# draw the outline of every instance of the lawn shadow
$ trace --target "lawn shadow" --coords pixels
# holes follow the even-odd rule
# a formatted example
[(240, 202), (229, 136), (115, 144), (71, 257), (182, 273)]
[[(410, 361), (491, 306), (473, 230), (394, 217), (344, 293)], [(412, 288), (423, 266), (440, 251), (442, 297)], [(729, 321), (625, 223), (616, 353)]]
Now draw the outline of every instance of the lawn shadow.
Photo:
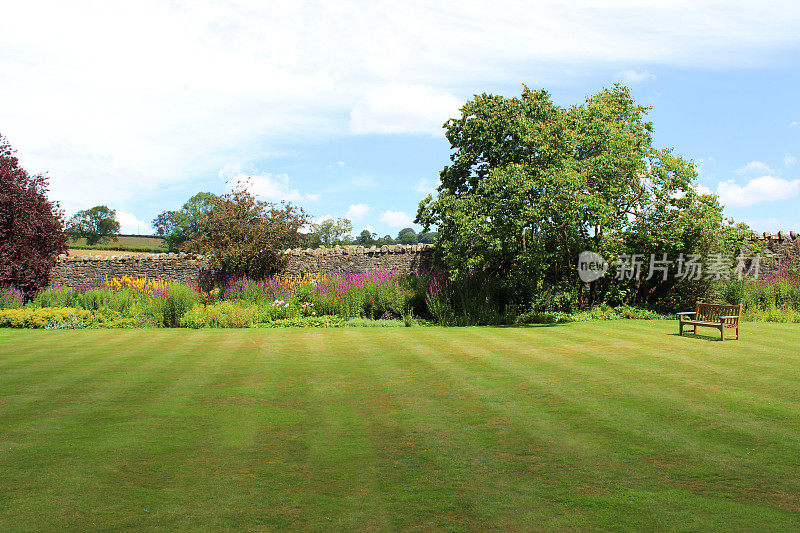
[(500, 324), (490, 326), (493, 327), (508, 329), (529, 328), (555, 327), (553, 326), (563, 326), (568, 324), (568, 322), (555, 322), (551, 323), (541, 323), (519, 324)]
[[(671, 333), (670, 336), (684, 337), (708, 341), (713, 341), (722, 342), (718, 335), (709, 334), (701, 333), (695, 333), (685, 332), (681, 335), (677, 333)], [(727, 339), (730, 340), (736, 340), (734, 339)]]

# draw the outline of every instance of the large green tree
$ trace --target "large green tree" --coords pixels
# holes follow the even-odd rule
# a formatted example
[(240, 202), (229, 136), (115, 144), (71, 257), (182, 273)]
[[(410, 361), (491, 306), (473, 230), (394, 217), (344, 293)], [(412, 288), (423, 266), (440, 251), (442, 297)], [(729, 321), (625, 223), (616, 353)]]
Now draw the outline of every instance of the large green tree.
[(404, 244), (409, 245), (418, 243), (418, 236), (415, 231), (411, 228), (404, 228), (399, 231), (396, 241), (400, 244)]
[(177, 251), (181, 249), (186, 241), (195, 236), (199, 232), (207, 210), (211, 208), (218, 196), (209, 192), (200, 192), (192, 197), (178, 210), (165, 211), (158, 215), (152, 222), (157, 235), (164, 235), (169, 251)]
[(67, 232), (71, 235), (73, 239), (85, 238), (88, 245), (92, 245), (116, 238), (120, 230), (120, 224), (116, 219), (116, 211), (104, 205), (100, 205), (84, 210), (78, 212), (70, 218), (67, 224)]
[[(416, 221), (426, 228), (438, 227), (436, 258), (455, 276), (476, 270), (503, 278), (520, 295), (559, 293), (575, 300), (581, 285), (576, 272), (579, 252), (590, 249), (610, 259), (624, 253), (675, 254), (686, 251), (702, 253), (723, 247), (727, 231), (716, 196), (697, 194), (695, 165), (668, 150), (652, 147), (653, 124), (645, 119), (649, 108), (636, 104), (627, 87), (615, 85), (587, 98), (583, 104), (564, 109), (554, 104), (548, 92), (525, 89), (517, 99), (482, 93), (463, 106), (460, 117), (446, 122), (446, 136), (452, 147), (451, 163), (441, 171), (437, 198), (429, 196), (420, 203)], [(651, 282), (625, 288), (633, 297), (653, 299), (666, 292), (670, 284)], [(609, 283), (607, 279), (591, 287), (592, 293), (609, 291)]]
[(334, 219), (330, 218), (322, 221), (316, 224), (313, 231), (310, 236), (310, 240), (314, 244), (325, 247), (330, 247), (336, 244), (349, 244), (351, 242), (350, 234), (352, 230), (352, 225), (351, 221), (345, 218)]

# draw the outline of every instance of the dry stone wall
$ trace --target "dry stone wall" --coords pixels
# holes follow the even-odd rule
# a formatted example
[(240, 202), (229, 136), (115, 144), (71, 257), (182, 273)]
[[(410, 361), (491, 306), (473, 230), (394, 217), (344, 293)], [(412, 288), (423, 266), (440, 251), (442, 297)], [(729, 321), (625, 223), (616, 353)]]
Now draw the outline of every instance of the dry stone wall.
[(376, 269), (392, 270), (406, 275), (430, 267), (434, 246), (426, 244), (417, 245), (395, 245), (378, 247), (342, 246), (337, 246), (327, 249), (292, 249), (284, 252), (288, 257), (288, 262), (283, 275), (297, 275), (305, 272), (339, 274), (351, 272), (356, 273), (361, 273)]
[(743, 254), (749, 256), (757, 254), (761, 255), (759, 266), (759, 277), (763, 278), (769, 274), (789, 270), (800, 271), (800, 235), (793, 231), (786, 233), (779, 231), (776, 235), (768, 232), (760, 234), (751, 234), (743, 245)]
[[(106, 278), (128, 276), (132, 278), (146, 277), (172, 281), (191, 282), (197, 281), (200, 271), (209, 267), (208, 259), (201, 255), (177, 254), (151, 254), (132, 256), (90, 257), (74, 257), (60, 256), (51, 273), (51, 284), (65, 286), (94, 285)], [(377, 247), (339, 246), (328, 249), (293, 249), (285, 251), (288, 261), (282, 275), (296, 275), (304, 272), (338, 274), (351, 272), (362, 273), (374, 269), (394, 270), (400, 273), (406, 274), (430, 267), (433, 253), (433, 245), (420, 244), (416, 245), (397, 245)], [(760, 277), (783, 270), (800, 270), (800, 235), (793, 232), (753, 234), (745, 242), (743, 248), (745, 255), (761, 254)]]
[(51, 271), (51, 286), (70, 286), (97, 285), (106, 278), (119, 278), (126, 276), (133, 278), (151, 278), (188, 283), (197, 281), (201, 270), (208, 267), (208, 260), (202, 255), (164, 253), (154, 254), (104, 257), (100, 256), (59, 256), (55, 266)]
[[(139, 255), (102, 257), (96, 256), (60, 256), (51, 272), (51, 286), (73, 286), (96, 285), (106, 278), (119, 278), (125, 276), (132, 278), (146, 277), (188, 283), (197, 281), (201, 270), (209, 268), (208, 259), (202, 255), (166, 254)], [(287, 276), (305, 273), (362, 273), (374, 269), (384, 269), (406, 274), (430, 267), (433, 248), (430, 244), (399, 245), (376, 247), (338, 246), (328, 249), (293, 249), (285, 251), (288, 261), (282, 274)]]

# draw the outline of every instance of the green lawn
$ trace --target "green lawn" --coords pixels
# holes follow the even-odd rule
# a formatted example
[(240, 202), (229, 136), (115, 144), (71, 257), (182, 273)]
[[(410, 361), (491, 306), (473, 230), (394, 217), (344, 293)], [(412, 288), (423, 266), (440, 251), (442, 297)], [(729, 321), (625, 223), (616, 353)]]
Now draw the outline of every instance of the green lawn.
[(745, 324), (741, 341), (717, 342), (714, 329), (701, 337), (677, 337), (675, 322), (614, 321), (527, 328), (470, 328), (34, 331), (0, 330), (0, 530), (198, 529), (522, 530), (585, 529), (797, 531), (800, 527), (800, 325)]

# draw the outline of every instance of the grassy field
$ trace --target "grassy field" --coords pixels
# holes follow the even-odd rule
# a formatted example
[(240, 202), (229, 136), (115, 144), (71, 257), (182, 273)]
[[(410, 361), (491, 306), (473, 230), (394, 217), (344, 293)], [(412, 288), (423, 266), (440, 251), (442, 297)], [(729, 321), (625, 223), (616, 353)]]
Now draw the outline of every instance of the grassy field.
[(83, 248), (94, 249), (138, 250), (157, 251), (162, 249), (166, 252), (166, 245), (163, 237), (149, 236), (140, 236), (128, 235), (126, 236), (118, 236), (116, 241), (112, 240), (106, 240), (99, 244), (91, 246), (87, 246), (86, 239), (70, 239), (68, 244), (70, 248), (75, 249)]
[(787, 531), (800, 529), (800, 326), (783, 324), (744, 324), (742, 340), (718, 342), (713, 336), (677, 337), (675, 322), (614, 321), (527, 328), (416, 328), (380, 329), (0, 331), (0, 530), (201, 529), (529, 530), (600, 529), (628, 530)]

